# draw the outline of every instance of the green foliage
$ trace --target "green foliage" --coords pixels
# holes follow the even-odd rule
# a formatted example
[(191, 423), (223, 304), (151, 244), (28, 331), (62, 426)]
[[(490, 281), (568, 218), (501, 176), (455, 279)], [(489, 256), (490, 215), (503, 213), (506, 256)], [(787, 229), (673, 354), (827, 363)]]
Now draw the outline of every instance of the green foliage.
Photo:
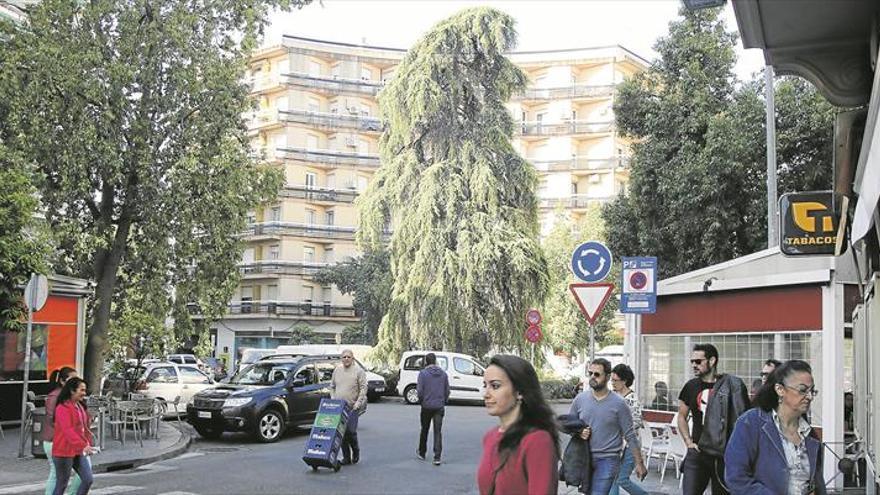
[(491, 345), (506, 349), (523, 349), (523, 315), (527, 308), (543, 300), (548, 281), (547, 265), (538, 243), (536, 172), (510, 146), (513, 124), (505, 105), (512, 93), (525, 89), (526, 75), (503, 55), (516, 44), (512, 17), (488, 8), (468, 9), (438, 24), (413, 46), (397, 69), (396, 74), (378, 98), (387, 127), (379, 143), (382, 165), (359, 202), (361, 214), (359, 242), (374, 249), (383, 244), (382, 233), (389, 221), (395, 229), (389, 245), (393, 282), (391, 302), (379, 329), (379, 351), (389, 356), (413, 345), (441, 349), (467, 350), (479, 354)]
[(40, 193), (48, 221), (59, 240), (61, 254), (55, 270), (96, 281), (95, 296), (89, 307), (90, 320), (86, 353), (86, 378), (95, 388), (101, 372), (112, 305), (131, 292), (128, 285), (137, 279), (143, 300), (165, 299), (179, 334), (189, 336), (195, 329), (188, 306), (191, 302), (208, 321), (220, 317), (237, 282), (236, 264), (240, 259), (242, 246), (237, 234), (245, 229), (247, 211), (275, 195), (283, 179), (279, 171), (260, 168), (252, 154), (243, 114), (254, 107), (243, 77), (250, 50), (256, 47), (270, 8), (300, 5), (309, 0), (214, 0), (141, 2), (132, 0), (79, 2), (46, 0), (33, 7), (27, 31), (0, 28), (6, 41), (0, 47), (0, 101), (11, 102), (4, 122), (6, 145), (30, 163), (38, 164)]
[[(575, 222), (562, 210), (556, 212), (554, 224), (550, 232), (543, 240), (542, 246), (547, 260), (550, 272), (550, 290), (542, 308), (542, 328), (547, 342), (554, 351), (562, 351), (570, 355), (580, 352), (587, 352), (589, 348), (589, 326), (569, 289), (569, 284), (579, 282), (570, 271), (571, 256), (575, 248), (582, 243), (591, 240), (605, 241), (605, 225), (601, 215), (601, 207), (593, 204), (582, 218)], [(620, 304), (614, 295), (619, 294), (619, 263), (616, 262), (606, 280), (615, 283), (615, 290), (599, 317), (594, 326), (596, 345), (597, 349), (612, 343), (614, 338), (610, 331), (613, 326), (614, 314)]]
[[(760, 78), (738, 86), (733, 71), (735, 34), (726, 32), (717, 9), (692, 12), (682, 10), (680, 19), (670, 24), (670, 33), (656, 44), (660, 59), (648, 70), (621, 84), (614, 106), (620, 132), (634, 141), (628, 192), (606, 206), (603, 215), (609, 227), (608, 240), (612, 251), (622, 256), (650, 255), (659, 257), (659, 277), (667, 277), (748, 254), (766, 248), (766, 162), (763, 91)], [(778, 163), (781, 191), (827, 189), (831, 187), (833, 110), (805, 80), (782, 78), (776, 82)]]
[[(381, 246), (377, 249), (366, 249), (362, 255), (321, 270), (315, 275), (315, 282), (324, 285), (334, 284), (343, 294), (352, 294), (354, 309), (363, 314), (362, 324), (357, 324), (357, 330), (346, 328), (342, 335), (343, 343), (374, 344), (379, 326), (387, 310), (391, 298), (392, 282), (389, 251)], [(349, 332), (348, 338), (345, 332)]]
[(305, 323), (299, 323), (290, 328), (291, 336), (288, 341), (288, 345), (301, 345), (312, 344), (317, 342), (315, 333), (312, 327)]
[(577, 394), (577, 386), (579, 382), (578, 377), (566, 380), (553, 379), (549, 380), (542, 380), (541, 383), (542, 392), (546, 400), (567, 399), (573, 399)]
[(13, 153), (4, 147), (0, 139), (0, 332), (7, 330), (18, 331), (22, 329), (22, 322), (26, 320), (26, 308), (23, 303), (23, 294), (19, 287), (27, 283), (31, 273), (45, 273), (47, 257), (51, 247), (49, 236), (44, 233), (34, 216), (38, 201), (30, 179), (30, 168), (25, 166), (21, 156)]

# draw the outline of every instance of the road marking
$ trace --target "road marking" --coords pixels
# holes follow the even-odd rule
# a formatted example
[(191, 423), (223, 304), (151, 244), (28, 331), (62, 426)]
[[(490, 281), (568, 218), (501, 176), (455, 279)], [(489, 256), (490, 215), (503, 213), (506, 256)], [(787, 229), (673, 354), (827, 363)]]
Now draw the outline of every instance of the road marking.
[(38, 483), (34, 484), (29, 484), (0, 487), (0, 495), (7, 495), (16, 494), (35, 491), (41, 491), (45, 489), (45, 483)]
[(134, 491), (143, 489), (138, 486), (120, 485), (116, 485), (114, 486), (105, 487), (97, 489), (92, 489), (89, 493), (93, 495), (110, 495)]

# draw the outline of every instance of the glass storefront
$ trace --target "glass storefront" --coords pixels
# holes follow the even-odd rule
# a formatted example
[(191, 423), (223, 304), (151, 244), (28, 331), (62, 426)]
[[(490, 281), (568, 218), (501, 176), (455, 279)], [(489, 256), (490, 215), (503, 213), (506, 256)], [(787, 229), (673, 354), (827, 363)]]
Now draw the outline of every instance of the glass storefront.
[[(5, 330), (0, 332), (0, 382), (9, 381), (22, 381), (24, 377), (24, 370), (26, 346), (25, 331), (15, 332)], [(47, 380), (48, 354), (48, 325), (34, 324), (32, 331), (30, 369), (29, 380), (36, 381)]]
[[(751, 390), (760, 380), (760, 373), (765, 360), (771, 358), (779, 360), (800, 359), (809, 362), (813, 369), (814, 381), (820, 384), (822, 375), (821, 364), (821, 332), (790, 332), (783, 333), (702, 334), (686, 335), (646, 335), (642, 337), (642, 359), (638, 387), (639, 399), (646, 408), (671, 411), (676, 411), (678, 406), (678, 395), (685, 382), (693, 377), (689, 361), (693, 346), (702, 343), (711, 343), (718, 349), (720, 356), (718, 370), (723, 373), (731, 373), (740, 377)], [(813, 407), (811, 421), (815, 424), (821, 424), (820, 407)]]

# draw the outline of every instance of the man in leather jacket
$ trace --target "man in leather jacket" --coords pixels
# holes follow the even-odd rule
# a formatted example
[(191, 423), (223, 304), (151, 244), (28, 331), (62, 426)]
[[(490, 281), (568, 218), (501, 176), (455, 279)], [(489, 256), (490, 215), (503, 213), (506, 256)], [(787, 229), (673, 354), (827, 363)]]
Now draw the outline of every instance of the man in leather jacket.
[[(688, 449), (683, 465), (683, 478), (682, 490), (684, 495), (700, 495), (711, 482), (713, 495), (728, 494), (722, 483), (724, 472), (723, 458), (726, 445), (738, 417), (750, 407), (747, 387), (740, 378), (730, 374), (717, 374), (719, 354), (712, 344), (699, 344), (694, 347), (690, 361), (695, 377), (686, 383), (679, 396), (678, 429)], [(690, 414), (693, 421), (692, 431), (688, 431), (687, 419)]]

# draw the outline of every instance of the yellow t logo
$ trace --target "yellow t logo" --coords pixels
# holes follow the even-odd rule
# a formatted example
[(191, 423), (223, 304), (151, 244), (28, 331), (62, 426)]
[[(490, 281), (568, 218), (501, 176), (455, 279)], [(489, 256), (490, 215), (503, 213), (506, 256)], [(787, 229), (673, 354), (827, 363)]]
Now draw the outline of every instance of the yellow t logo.
[[(816, 220), (816, 216), (811, 216), (810, 212), (823, 211), (828, 210), (823, 204), (816, 202), (794, 202), (792, 206), (794, 222), (798, 227), (807, 232), (817, 232)], [(833, 218), (827, 214), (822, 217), (822, 228), (823, 232), (833, 232)]]

